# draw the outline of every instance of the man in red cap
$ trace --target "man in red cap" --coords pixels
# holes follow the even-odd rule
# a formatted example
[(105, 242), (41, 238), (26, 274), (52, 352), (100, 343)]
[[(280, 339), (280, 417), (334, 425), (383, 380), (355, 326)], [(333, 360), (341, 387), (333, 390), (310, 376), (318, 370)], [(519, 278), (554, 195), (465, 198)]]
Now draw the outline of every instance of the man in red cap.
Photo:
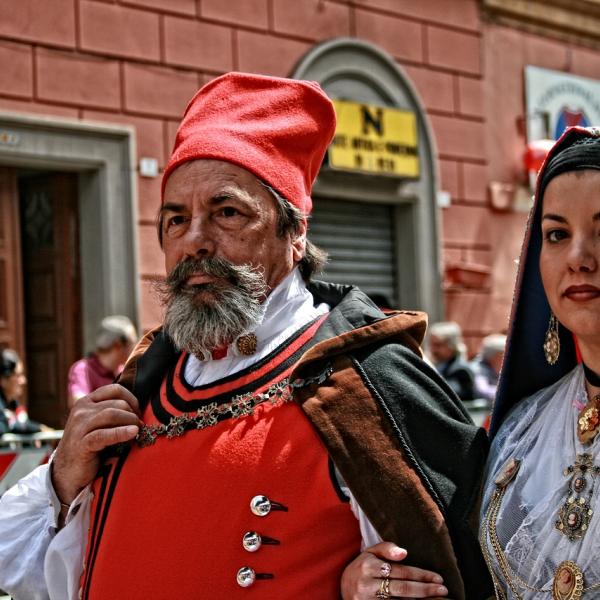
[[(316, 83), (230, 72), (204, 86), (189, 103), (164, 173), (158, 231), (168, 276), (159, 287), (166, 308), (163, 326), (145, 336), (129, 360), (118, 384), (106, 386), (77, 401), (50, 467), (41, 467), (0, 500), (0, 585), (18, 598), (85, 599), (132, 598), (339, 598), (369, 598), (450, 596), (475, 599), (488, 597), (489, 583), (471, 524), (475, 514), (486, 441), (437, 374), (421, 360), (419, 347), (426, 325), (424, 314), (402, 311), (385, 315), (357, 288), (310, 281), (325, 256), (305, 238), (313, 184), (335, 129), (334, 106)], [(19, 549), (19, 564), (7, 557)]]

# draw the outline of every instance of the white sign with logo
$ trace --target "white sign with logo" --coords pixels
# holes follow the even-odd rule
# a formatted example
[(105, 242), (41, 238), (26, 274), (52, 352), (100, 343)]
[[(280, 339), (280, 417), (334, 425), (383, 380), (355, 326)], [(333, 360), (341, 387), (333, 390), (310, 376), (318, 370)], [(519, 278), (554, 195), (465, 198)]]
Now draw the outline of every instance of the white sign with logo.
[(525, 83), (527, 126), (527, 140), (531, 141), (545, 138), (558, 139), (564, 130), (568, 127), (577, 125), (582, 126), (600, 126), (600, 81), (532, 66), (526, 66), (525, 71)]

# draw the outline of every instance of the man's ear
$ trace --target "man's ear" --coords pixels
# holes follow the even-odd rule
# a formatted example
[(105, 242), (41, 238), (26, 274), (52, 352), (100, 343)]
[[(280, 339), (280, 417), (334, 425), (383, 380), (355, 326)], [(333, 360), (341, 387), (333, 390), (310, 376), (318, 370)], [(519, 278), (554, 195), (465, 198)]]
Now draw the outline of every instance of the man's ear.
[(301, 222), (297, 232), (294, 233), (292, 239), (292, 256), (294, 263), (298, 263), (304, 257), (306, 248), (306, 243), (307, 221), (305, 216)]

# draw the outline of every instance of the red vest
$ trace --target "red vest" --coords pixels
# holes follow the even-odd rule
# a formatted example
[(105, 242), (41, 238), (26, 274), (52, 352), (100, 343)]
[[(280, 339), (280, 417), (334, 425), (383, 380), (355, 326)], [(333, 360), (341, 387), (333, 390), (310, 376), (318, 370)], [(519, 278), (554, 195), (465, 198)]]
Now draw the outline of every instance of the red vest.
[[(81, 581), (84, 600), (133, 600), (164, 599), (305, 598), (328, 600), (339, 597), (339, 582), (344, 566), (358, 554), (360, 546), (359, 524), (337, 489), (330, 460), (314, 429), (296, 404), (275, 398), (256, 405), (239, 404), (247, 409), (234, 418), (224, 409), (242, 394), (251, 393), (254, 398), (288, 376), (318, 326), (319, 321), (299, 333), (255, 366), (218, 383), (196, 388), (187, 385), (181, 376), (187, 356), (182, 356), (167, 376), (143, 417), (146, 424), (168, 423), (171, 417), (208, 409), (219, 415), (216, 424), (169, 438), (162, 434), (148, 447), (133, 446), (126, 455), (105, 464), (94, 484), (94, 499), (85, 568)], [(251, 500), (262, 494), (275, 504), (265, 516), (259, 516), (251, 510)], [(252, 553), (241, 544), (245, 533), (258, 532), (263, 543)], [(237, 581), (238, 571), (247, 566), (246, 577), (256, 574), (255, 582), (244, 588)], [(247, 542), (256, 544), (256, 535), (249, 535)]]

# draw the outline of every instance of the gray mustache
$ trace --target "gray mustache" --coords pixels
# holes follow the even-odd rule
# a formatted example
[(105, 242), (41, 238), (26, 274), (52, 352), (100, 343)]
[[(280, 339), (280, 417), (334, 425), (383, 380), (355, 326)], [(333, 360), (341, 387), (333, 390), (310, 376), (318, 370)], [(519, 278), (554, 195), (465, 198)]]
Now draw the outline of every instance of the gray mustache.
[(188, 258), (178, 263), (169, 274), (166, 280), (167, 285), (171, 291), (181, 291), (186, 284), (187, 279), (195, 274), (201, 273), (226, 280), (233, 285), (238, 285), (241, 279), (241, 275), (247, 271), (247, 267), (235, 265), (227, 260), (219, 257), (209, 257), (201, 259)]
[[(256, 328), (261, 321), (263, 313), (262, 302), (268, 291), (263, 269), (249, 264), (235, 265), (223, 258), (206, 258), (200, 259), (188, 258), (177, 264), (166, 279), (156, 285), (166, 307), (164, 325), (164, 331), (173, 341), (176, 347), (198, 357), (203, 357), (216, 348), (230, 343), (240, 335)], [(206, 284), (200, 288), (210, 293), (211, 298), (204, 301), (196, 286), (187, 286), (186, 282), (191, 275), (203, 273), (230, 283), (230, 285)]]

